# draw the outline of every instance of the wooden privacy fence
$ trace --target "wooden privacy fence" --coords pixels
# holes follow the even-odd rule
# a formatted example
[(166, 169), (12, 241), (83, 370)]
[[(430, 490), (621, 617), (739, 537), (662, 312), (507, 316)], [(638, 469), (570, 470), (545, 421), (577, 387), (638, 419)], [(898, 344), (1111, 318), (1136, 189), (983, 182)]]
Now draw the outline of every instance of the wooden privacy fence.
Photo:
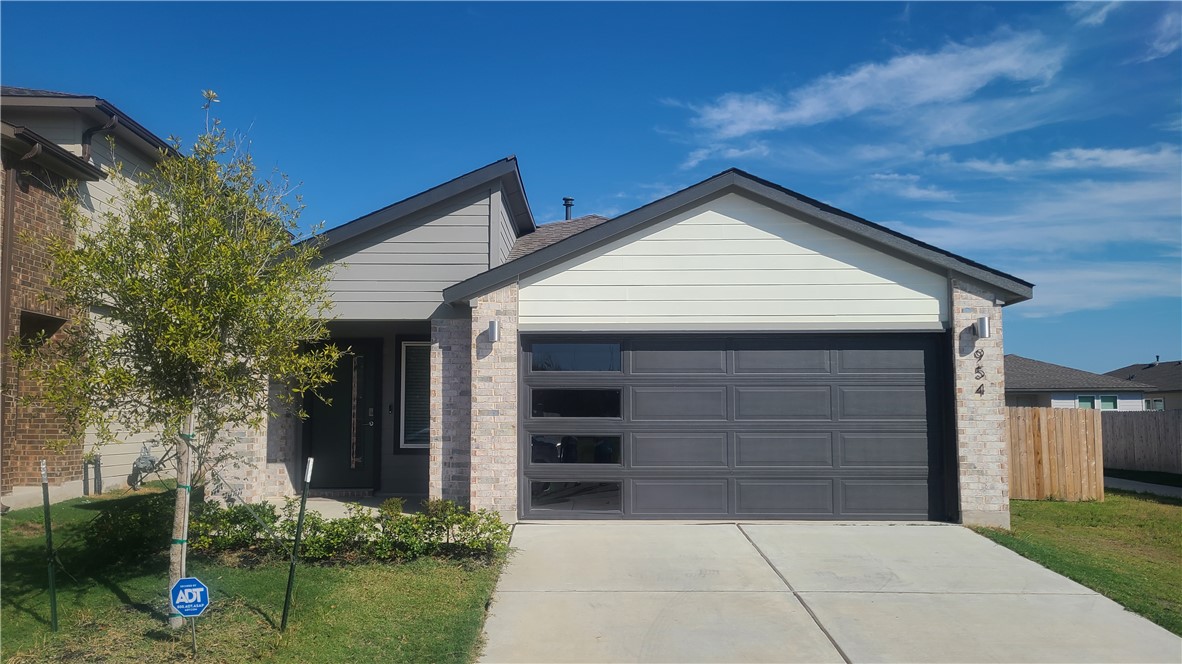
[(1109, 412), (1103, 415), (1103, 438), (1105, 442), (1105, 463), (1107, 467), (1131, 470), (1169, 472), (1182, 474), (1182, 410), (1171, 411)]
[(1013, 407), (1008, 410), (1009, 444), (1010, 495), (1014, 499), (1104, 500), (1103, 478), (1104, 453), (1101, 413), (1097, 410)]

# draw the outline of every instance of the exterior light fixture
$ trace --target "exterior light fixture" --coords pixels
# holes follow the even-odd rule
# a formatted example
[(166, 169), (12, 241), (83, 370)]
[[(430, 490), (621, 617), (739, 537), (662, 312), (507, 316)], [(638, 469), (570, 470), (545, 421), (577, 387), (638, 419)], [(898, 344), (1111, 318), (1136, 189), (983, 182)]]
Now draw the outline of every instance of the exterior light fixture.
[(487, 334), (489, 342), (494, 343), (499, 340), (499, 328), (497, 319), (489, 321)]
[(975, 332), (977, 337), (982, 339), (990, 337), (990, 326), (988, 317), (980, 317), (975, 324)]

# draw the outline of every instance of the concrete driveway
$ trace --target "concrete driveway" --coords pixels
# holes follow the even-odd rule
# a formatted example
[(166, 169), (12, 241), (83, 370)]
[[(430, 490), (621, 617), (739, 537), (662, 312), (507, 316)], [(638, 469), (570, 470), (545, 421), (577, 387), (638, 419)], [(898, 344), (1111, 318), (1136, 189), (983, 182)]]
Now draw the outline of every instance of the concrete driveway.
[(682, 524), (623, 523), (527, 524), (518, 524), (511, 543), (517, 549), (499, 583), (486, 624), (483, 662), (1173, 662), (1182, 662), (1182, 640), (1092, 591), (957, 526), (935, 525)]

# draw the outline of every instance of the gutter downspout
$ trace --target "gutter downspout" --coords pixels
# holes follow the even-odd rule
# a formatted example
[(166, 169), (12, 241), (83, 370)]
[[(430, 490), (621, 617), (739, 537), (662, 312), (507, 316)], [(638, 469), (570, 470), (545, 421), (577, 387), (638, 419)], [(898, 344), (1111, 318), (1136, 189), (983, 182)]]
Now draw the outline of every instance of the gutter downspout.
[(93, 137), (98, 134), (109, 132), (119, 125), (119, 116), (113, 114), (105, 125), (97, 125), (88, 129), (83, 132), (81, 141), (82, 145), (82, 160), (90, 162), (92, 150), (91, 144)]
[[(3, 246), (0, 250), (0, 310), (0, 356), (3, 360), (0, 372), (0, 383), (4, 379), (9, 364), (6, 347), (11, 298), (13, 289), (11, 271), (13, 232), (15, 208), (16, 168), (22, 159), (19, 159), (14, 163), (5, 165), (4, 182), (3, 226)], [(9, 396), (4, 389), (4, 393), (0, 398), (0, 441), (4, 439), (4, 421), (6, 406)], [(0, 458), (7, 450), (2, 449), (4, 445), (0, 442)]]

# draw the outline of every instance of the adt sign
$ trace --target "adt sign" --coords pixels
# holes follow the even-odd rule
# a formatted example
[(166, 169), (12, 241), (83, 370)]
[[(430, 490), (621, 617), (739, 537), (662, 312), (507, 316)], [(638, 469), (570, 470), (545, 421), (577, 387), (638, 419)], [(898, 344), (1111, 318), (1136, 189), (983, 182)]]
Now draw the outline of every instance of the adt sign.
[(184, 617), (196, 617), (202, 614), (209, 604), (209, 593), (207, 587), (195, 577), (187, 577), (179, 580), (172, 586), (170, 594), (172, 605), (179, 614)]

